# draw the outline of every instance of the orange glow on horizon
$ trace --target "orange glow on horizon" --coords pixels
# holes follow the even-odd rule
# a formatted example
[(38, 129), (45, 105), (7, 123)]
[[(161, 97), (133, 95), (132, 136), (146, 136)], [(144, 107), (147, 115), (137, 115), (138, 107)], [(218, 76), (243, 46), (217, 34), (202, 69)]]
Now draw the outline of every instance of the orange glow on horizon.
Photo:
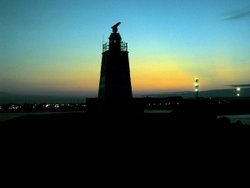
[(191, 89), (193, 82), (193, 76), (190, 74), (181, 69), (172, 63), (173, 64), (167, 63), (165, 64), (159, 63), (158, 66), (149, 66), (153, 64), (147, 64), (147, 66), (140, 67), (135, 67), (135, 71), (131, 71), (131, 77), (133, 90), (136, 92), (145, 91), (165, 91), (186, 90), (191, 90), (192, 88)]

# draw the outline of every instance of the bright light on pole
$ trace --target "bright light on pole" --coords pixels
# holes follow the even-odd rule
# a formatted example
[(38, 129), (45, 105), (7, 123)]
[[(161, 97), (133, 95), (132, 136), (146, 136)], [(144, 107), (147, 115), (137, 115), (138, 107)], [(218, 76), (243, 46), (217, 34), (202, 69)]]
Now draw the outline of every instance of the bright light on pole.
[(238, 87), (236, 89), (236, 96), (239, 97), (240, 97), (240, 93), (241, 89), (242, 88)]
[(195, 97), (198, 97), (199, 89), (199, 80), (196, 76), (194, 79), (194, 85)]

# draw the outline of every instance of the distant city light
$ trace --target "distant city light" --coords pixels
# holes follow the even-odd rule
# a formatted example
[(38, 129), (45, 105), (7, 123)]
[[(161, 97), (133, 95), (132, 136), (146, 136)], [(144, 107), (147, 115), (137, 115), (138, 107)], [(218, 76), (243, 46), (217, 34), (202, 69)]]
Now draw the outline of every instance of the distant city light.
[(242, 89), (239, 87), (237, 87), (236, 90), (239, 91)]
[(241, 96), (239, 95), (241, 94), (237, 93), (237, 97)]
[[(65, 107), (62, 107), (61, 104), (23, 104), (19, 105), (15, 104), (8, 104), (6, 105), (0, 105), (0, 109), (1, 113), (2, 111), (6, 112), (13, 111), (17, 112), (20, 111), (20, 112), (27, 111), (33, 111), (31, 112), (37, 111), (52, 110), (53, 108), (57, 111), (60, 111), (65, 110)], [(81, 110), (86, 111), (87, 104), (82, 104), (72, 103), (71, 105), (67, 106), (67, 110)]]
[(21, 109), (21, 106), (16, 105), (12, 105), (7, 108), (10, 110), (16, 110)]

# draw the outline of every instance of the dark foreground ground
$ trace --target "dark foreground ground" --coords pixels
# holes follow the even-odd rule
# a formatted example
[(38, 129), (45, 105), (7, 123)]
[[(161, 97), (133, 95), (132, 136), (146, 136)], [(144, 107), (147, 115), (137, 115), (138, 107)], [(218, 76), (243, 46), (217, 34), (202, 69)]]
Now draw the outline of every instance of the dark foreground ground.
[(54, 133), (61, 133), (66, 135), (64, 136), (84, 135), (87, 137), (96, 136), (105, 138), (114, 136), (133, 137), (135, 136), (149, 138), (165, 138), (169, 137), (180, 138), (197, 138), (202, 139), (205, 137), (211, 138), (212, 137), (229, 136), (233, 134), (249, 134), (250, 138), (250, 126), (242, 124), (241, 122), (231, 123), (229, 119), (225, 118), (217, 118), (217, 115), (212, 113), (200, 113), (186, 112), (184, 113), (175, 112), (168, 114), (119, 114), (99, 115), (83, 113), (74, 113), (38, 115), (28, 115), (3, 122), (0, 125), (2, 132), (12, 132), (25, 133), (34, 132), (43, 134)]
[[(145, 173), (151, 176), (157, 172), (165, 179), (167, 176), (161, 171), (168, 171), (172, 175), (176, 175), (179, 183), (180, 179), (180, 172), (185, 177), (192, 172), (197, 172), (193, 181), (197, 181), (197, 175), (208, 178), (205, 182), (210, 181), (210, 176), (204, 176), (202, 172), (206, 172), (212, 174), (217, 173), (216, 169), (224, 164), (227, 169), (232, 167), (232, 162), (239, 163), (248, 151), (250, 135), (250, 127), (242, 124), (238, 122), (233, 124), (226, 118), (219, 119), (212, 113), (208, 113), (189, 111), (184, 112), (175, 112), (171, 114), (125, 114), (97, 115), (82, 113), (71, 113), (47, 115), (30, 115), (21, 117), (7, 121), (1, 124), (0, 139), (2, 156), (12, 161), (7, 164), (23, 164), (25, 169), (27, 164), (35, 165), (40, 164), (38, 169), (42, 169), (46, 166), (46, 173), (51, 173), (50, 168), (56, 165), (56, 169), (64, 173), (65, 167), (78, 168), (78, 170), (72, 170), (66, 172), (69, 173), (79, 171), (84, 172), (90, 176), (96, 173), (100, 173), (102, 178), (105, 175), (111, 176), (107, 171), (112, 170), (112, 175), (111, 179), (118, 179), (122, 177), (121, 172), (131, 175), (137, 179), (138, 174)], [(127, 182), (126, 178), (120, 182)], [(86, 176), (81, 174), (81, 178)], [(238, 159), (233, 158), (236, 155)], [(6, 159), (1, 161), (5, 163)]]

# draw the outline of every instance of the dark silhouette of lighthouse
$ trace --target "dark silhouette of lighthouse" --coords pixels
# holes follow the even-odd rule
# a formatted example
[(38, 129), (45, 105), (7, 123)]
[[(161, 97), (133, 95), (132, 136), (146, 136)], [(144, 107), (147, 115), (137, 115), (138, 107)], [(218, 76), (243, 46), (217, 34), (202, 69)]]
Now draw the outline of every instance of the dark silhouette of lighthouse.
[(130, 75), (129, 61), (127, 47), (127, 43), (122, 42), (122, 38), (118, 32), (118, 27), (121, 23), (119, 22), (112, 27), (112, 32), (109, 38), (109, 42), (103, 44), (102, 62), (99, 86), (98, 99), (98, 111), (102, 113), (110, 113), (110, 112), (114, 113), (131, 112), (132, 96), (132, 91)]

